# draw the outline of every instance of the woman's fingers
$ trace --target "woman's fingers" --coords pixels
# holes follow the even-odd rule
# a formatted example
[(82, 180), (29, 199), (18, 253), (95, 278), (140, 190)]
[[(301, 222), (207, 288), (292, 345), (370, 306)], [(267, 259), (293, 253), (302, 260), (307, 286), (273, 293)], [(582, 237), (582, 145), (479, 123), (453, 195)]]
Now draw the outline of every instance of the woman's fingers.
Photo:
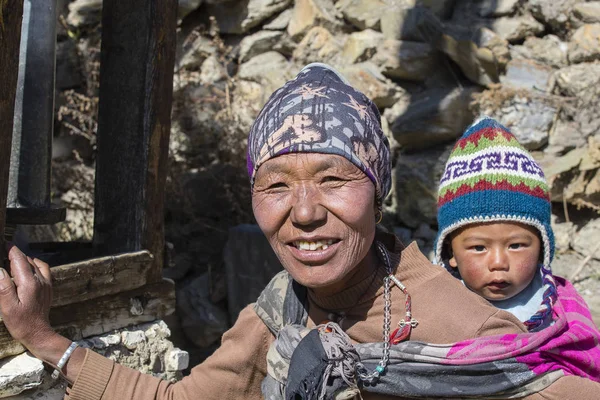
[(52, 283), (52, 276), (50, 270), (50, 268), (48, 264), (36, 258), (32, 260), (31, 259), (31, 263), (36, 269), (36, 273), (41, 275), (46, 281), (47, 284), (51, 285)]
[(24, 254), (16, 246), (12, 246), (9, 251), (8, 256), (10, 262), (11, 270), (11, 274), (13, 278), (15, 283), (18, 287), (26, 284), (30, 280), (34, 279), (34, 271), (31, 265)]
[(1, 268), (0, 269), (0, 313), (3, 317), (8, 314), (13, 307), (15, 303), (18, 303), (18, 299), (16, 291), (16, 287), (7, 271)]

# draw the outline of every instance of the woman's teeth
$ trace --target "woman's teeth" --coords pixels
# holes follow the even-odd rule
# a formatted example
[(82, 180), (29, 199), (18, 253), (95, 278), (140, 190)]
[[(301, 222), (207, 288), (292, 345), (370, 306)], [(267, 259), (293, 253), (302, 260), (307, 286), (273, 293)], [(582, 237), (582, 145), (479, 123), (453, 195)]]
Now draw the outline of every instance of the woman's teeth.
[(320, 240), (315, 242), (301, 241), (295, 241), (294, 244), (295, 247), (300, 250), (306, 250), (310, 251), (323, 250), (327, 249), (332, 243), (333, 245), (334, 240)]

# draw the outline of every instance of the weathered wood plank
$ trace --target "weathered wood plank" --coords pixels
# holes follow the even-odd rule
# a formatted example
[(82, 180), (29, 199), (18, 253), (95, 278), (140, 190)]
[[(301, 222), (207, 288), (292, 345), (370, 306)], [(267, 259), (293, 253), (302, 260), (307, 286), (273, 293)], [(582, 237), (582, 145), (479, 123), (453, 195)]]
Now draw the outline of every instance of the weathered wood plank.
[(54, 296), (53, 301), (54, 307), (82, 302), (91, 299), (127, 291), (144, 286), (147, 282), (147, 271), (152, 267), (153, 257), (147, 250), (138, 252), (128, 253), (104, 257), (58, 266), (52, 268)]
[(0, 110), (0, 266), (4, 267), (5, 261), (7, 259), (4, 242), (6, 215), (6, 206), (10, 165), (10, 156), (12, 139), (14, 110), (19, 61), (19, 55), (23, 7), (23, 0), (2, 0), (0, 4)]
[(167, 170), (176, 32), (176, 19), (177, 9), (171, 0), (104, 0), (102, 22), (102, 37), (96, 173), (94, 245), (96, 255), (102, 255), (147, 249), (155, 256), (155, 266), (148, 272), (149, 280), (156, 281), (161, 279), (164, 245), (164, 192)]
[[(172, 281), (164, 280), (132, 291), (121, 293), (66, 306), (51, 309), (50, 318), (55, 329), (64, 335), (74, 340), (104, 333), (127, 326), (151, 321), (162, 318), (172, 313), (175, 309), (175, 295)], [(25, 349), (18, 343), (13, 340), (4, 325), (0, 323), (0, 359), (22, 353)]]

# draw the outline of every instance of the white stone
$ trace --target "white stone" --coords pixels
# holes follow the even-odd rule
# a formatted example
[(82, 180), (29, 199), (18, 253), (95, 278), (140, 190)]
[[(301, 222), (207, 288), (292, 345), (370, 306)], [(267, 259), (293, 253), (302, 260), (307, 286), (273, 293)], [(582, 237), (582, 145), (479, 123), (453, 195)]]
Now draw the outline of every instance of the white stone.
[(577, 29), (571, 38), (568, 55), (569, 60), (572, 64), (576, 63), (587, 62), (596, 60), (600, 60), (600, 23), (593, 24), (586, 24)]
[(278, 31), (262, 30), (250, 35), (245, 36), (240, 43), (240, 62), (244, 62), (259, 54), (271, 51), (282, 37), (284, 32)]
[(337, 30), (343, 26), (341, 15), (334, 7), (332, 0), (296, 0), (294, 6), (291, 19), (288, 25), (287, 30), (288, 34), (295, 40), (299, 40), (303, 38), (306, 33), (312, 28), (316, 26), (321, 26), (331, 31)]
[(247, 32), (275, 14), (285, 9), (291, 4), (292, 0), (243, 0), (239, 1), (220, 2), (217, 4), (207, 4), (206, 11), (206, 15), (210, 15), (215, 17), (221, 33), (234, 34), (239, 34)]
[(346, 20), (361, 30), (368, 29), (380, 30), (380, 22), (382, 15), (389, 11), (389, 5), (383, 0), (341, 0), (336, 3), (336, 7), (342, 14)]
[(600, 1), (590, 1), (592, 2), (579, 3), (574, 6), (572, 11), (575, 18), (585, 23), (596, 23), (600, 22)]
[(150, 339), (159, 338), (166, 338), (170, 337), (171, 333), (170, 329), (167, 325), (162, 319), (157, 322), (153, 323), (149, 325), (140, 326), (141, 329), (145, 329), (145, 333), (146, 337)]
[(170, 351), (169, 351), (165, 357), (166, 371), (181, 371), (187, 368), (189, 364), (189, 356), (188, 352), (181, 350), (178, 348), (174, 348)]
[(554, 71), (552, 68), (538, 63), (534, 61), (522, 59), (517, 59), (509, 62), (506, 68), (506, 74), (501, 77), (501, 82), (506, 85), (518, 89), (538, 90), (545, 93), (548, 89), (548, 83)]
[(131, 350), (136, 349), (139, 344), (144, 342), (146, 339), (144, 332), (141, 330), (134, 331), (125, 331), (121, 333), (121, 340), (124, 346)]
[(527, 6), (537, 20), (542, 21), (549, 26), (555, 31), (563, 31), (566, 29), (569, 16), (574, 5), (577, 3), (583, 2), (583, 0), (527, 0)]
[[(590, 221), (580, 229), (575, 236), (572, 244), (575, 250), (584, 257), (591, 256), (595, 259), (600, 260), (600, 248), (598, 248), (598, 244), (600, 236), (600, 219), (596, 219)], [(595, 250), (595, 253), (591, 253)]]
[(42, 383), (44, 368), (43, 363), (29, 353), (23, 353), (23, 354), (5, 359), (0, 361), (0, 398), (7, 397), (19, 394), (25, 390), (37, 387)]
[(567, 252), (570, 248), (571, 241), (576, 230), (575, 226), (572, 222), (556, 223), (553, 215), (552, 224), (552, 229), (554, 234), (555, 240), (555, 247), (557, 253), (562, 253)]
[(339, 71), (347, 78), (351, 85), (363, 93), (375, 103), (378, 107), (382, 108), (391, 106), (399, 100), (405, 92), (403, 89), (381, 74), (377, 66), (370, 62), (349, 65), (340, 67)]
[(202, 63), (200, 75), (200, 82), (206, 85), (210, 85), (223, 80), (227, 78), (227, 74), (225, 66), (219, 61), (217, 57), (213, 55), (214, 56), (210, 56)]
[(519, 0), (484, 0), (481, 5), (480, 14), (483, 17), (497, 17), (512, 14), (515, 10)]
[(285, 30), (290, 22), (292, 15), (292, 9), (286, 9), (271, 21), (263, 26), (263, 29), (268, 30)]
[(566, 96), (578, 96), (587, 89), (596, 85), (600, 84), (600, 63), (583, 63), (563, 68), (559, 70), (555, 73), (555, 81), (560, 93)]
[(542, 33), (545, 27), (531, 16), (527, 14), (519, 17), (503, 17), (496, 20), (492, 23), (492, 29), (502, 38), (510, 42), (520, 41), (528, 36), (533, 36)]

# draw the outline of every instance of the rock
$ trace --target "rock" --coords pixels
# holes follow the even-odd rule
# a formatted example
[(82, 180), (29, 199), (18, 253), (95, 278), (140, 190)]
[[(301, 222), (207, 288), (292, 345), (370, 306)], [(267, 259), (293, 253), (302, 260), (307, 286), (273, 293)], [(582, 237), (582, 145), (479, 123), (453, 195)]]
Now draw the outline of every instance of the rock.
[(573, 16), (578, 20), (584, 23), (600, 23), (600, 1), (592, 1), (588, 2), (584, 2), (580, 3), (574, 5), (572, 12)]
[(440, 146), (417, 153), (404, 153), (399, 156), (395, 169), (398, 218), (405, 226), (415, 228), (424, 222), (431, 225), (437, 225), (437, 187), (446, 162), (452, 148), (453, 144)]
[(335, 8), (332, 0), (296, 0), (294, 6), (291, 19), (287, 28), (288, 33), (294, 40), (298, 41), (303, 38), (305, 34), (315, 26), (320, 26), (332, 32), (340, 29), (343, 25), (340, 14)]
[(576, 251), (584, 257), (591, 256), (597, 260), (600, 260), (600, 248), (598, 247), (600, 235), (600, 219), (596, 219), (590, 221), (581, 228), (576, 234), (572, 242), (573, 248)]
[(181, 371), (186, 369), (189, 365), (189, 353), (181, 350), (177, 348), (174, 348), (170, 351), (169, 351), (165, 357), (165, 366), (167, 371)]
[(231, 34), (239, 34), (244, 33), (259, 25), (270, 17), (285, 9), (291, 4), (292, 0), (243, 0), (239, 1), (235, 0), (234, 1), (220, 2), (216, 4), (206, 4), (206, 16), (215, 16), (220, 33)]
[(517, 17), (502, 17), (493, 21), (491, 25), (493, 30), (502, 38), (512, 43), (522, 40), (529, 36), (534, 36), (544, 32), (544, 26), (535, 19), (529, 14)]
[(202, 0), (178, 0), (178, 18), (181, 19), (185, 18), (187, 15), (194, 11), (202, 4)]
[(428, 33), (431, 29), (437, 30), (440, 29), (440, 23), (437, 17), (427, 8), (420, 6), (408, 6), (404, 1), (393, 1), (390, 5), (385, 8), (380, 23), (382, 32), (386, 38), (390, 39), (412, 41), (425, 42), (430, 40)]
[(186, 69), (191, 70), (200, 68), (203, 62), (210, 56), (216, 54), (217, 50), (213, 41), (207, 37), (199, 35), (193, 40), (187, 40), (185, 44), (180, 48), (176, 55), (175, 69), (177, 70)]
[(215, 84), (217, 82), (225, 80), (228, 76), (226, 67), (221, 63), (215, 55), (210, 55), (202, 64), (199, 79), (202, 84), (207, 85)]
[(383, 108), (391, 106), (399, 100), (401, 96), (406, 95), (403, 90), (381, 74), (376, 66), (370, 62), (356, 64), (340, 67), (340, 71), (354, 87), (362, 92), (374, 102), (378, 107)]
[(577, 63), (600, 60), (600, 23), (593, 24), (586, 24), (576, 30), (571, 39), (569, 46), (568, 58), (571, 63)]
[(146, 337), (143, 330), (135, 330), (133, 331), (125, 331), (121, 333), (121, 342), (127, 349), (132, 350), (136, 349), (140, 344), (146, 342)]
[(541, 91), (545, 93), (548, 89), (548, 83), (554, 72), (553, 68), (538, 63), (534, 61), (523, 59), (517, 59), (509, 62), (506, 68), (506, 73), (501, 79), (502, 84), (507, 85), (516, 89), (524, 89)]
[(582, 0), (529, 0), (527, 5), (534, 17), (542, 22), (554, 31), (563, 31), (567, 29), (567, 24), (571, 10), (576, 3), (582, 2)]
[(381, 17), (388, 11), (389, 4), (382, 0), (339, 0), (335, 6), (342, 14), (345, 19), (360, 30), (370, 29), (379, 30)]
[(586, 146), (587, 142), (585, 135), (581, 132), (577, 123), (572, 121), (566, 121), (562, 119), (558, 119), (551, 130), (548, 145), (562, 153), (566, 151), (578, 147)]
[(553, 215), (552, 222), (552, 228), (554, 235), (555, 239), (556, 253), (564, 253), (570, 250), (571, 241), (576, 230), (575, 225), (571, 222), (557, 223)]
[(560, 68), (568, 65), (567, 54), (568, 44), (562, 41), (557, 36), (549, 34), (541, 38), (533, 37), (527, 37), (523, 45), (517, 45), (512, 47), (511, 52), (512, 59), (531, 59), (552, 67)]
[(282, 266), (263, 233), (257, 225), (239, 225), (229, 230), (229, 237), (224, 252), (224, 258), (228, 284), (228, 301), (229, 313), (233, 321), (237, 318), (239, 312), (247, 305), (256, 300), (264, 288), (277, 273), (282, 270)]
[(410, 229), (402, 227), (394, 227), (393, 230), (394, 235), (406, 246), (408, 246), (412, 241), (412, 232)]
[(574, 65), (560, 69), (555, 73), (554, 78), (556, 83), (556, 87), (561, 94), (567, 96), (577, 96), (583, 93), (587, 89), (595, 86), (600, 83), (600, 63), (584, 63), (582, 64)]
[(76, 0), (68, 5), (69, 13), (66, 20), (69, 25), (77, 28), (87, 26), (92, 26), (100, 23), (102, 8), (102, 0)]
[(365, 30), (352, 33), (347, 38), (343, 47), (341, 55), (344, 60), (350, 63), (355, 63), (365, 61), (373, 57), (377, 50), (377, 48), (383, 40), (383, 34), (371, 29), (365, 29)]
[(93, 337), (88, 340), (92, 348), (99, 349), (104, 349), (112, 345), (117, 345), (121, 343), (121, 335), (117, 334), (107, 334), (105, 335)]
[(204, 348), (218, 341), (229, 326), (228, 315), (222, 308), (212, 303), (209, 298), (209, 293), (210, 287), (208, 274), (206, 272), (190, 282), (183, 288), (177, 291), (177, 312), (180, 318), (182, 329), (187, 339), (195, 345), (199, 347)]
[(250, 35), (245, 36), (244, 38), (240, 43), (240, 52), (239, 56), (240, 62), (244, 62), (255, 56), (272, 50), (283, 36), (283, 32), (277, 31), (262, 30)]
[(263, 25), (263, 29), (268, 30), (285, 30), (290, 22), (292, 15), (292, 9), (286, 9), (276, 17), (272, 21), (267, 24)]
[(481, 27), (475, 31), (475, 35), (474, 42), (477, 46), (489, 49), (495, 58), (495, 61), (502, 69), (511, 59), (508, 41), (502, 38), (492, 30), (485, 27)]
[(432, 242), (436, 239), (437, 232), (430, 227), (427, 223), (421, 223), (418, 227), (413, 234), (413, 237), (416, 238), (421, 239), (427, 242)]
[(44, 366), (42, 362), (28, 353), (23, 354), (7, 358), (0, 361), (0, 397), (6, 397), (16, 395), (28, 389), (34, 388), (42, 384), (44, 370)]
[(430, 89), (414, 97), (405, 112), (394, 121), (391, 128), (394, 137), (403, 149), (412, 150), (430, 147), (440, 143), (451, 141), (459, 137), (473, 119), (473, 115), (468, 106), (471, 101), (472, 94), (479, 89), (474, 88), (436, 89)]
[(342, 43), (325, 28), (317, 26), (310, 29), (296, 48), (293, 53), (293, 57), (294, 61), (302, 65), (308, 64), (312, 62), (322, 62), (337, 66), (341, 57), (342, 47)]
[(271, 51), (255, 56), (245, 63), (241, 64), (238, 71), (237, 78), (255, 82), (264, 85), (265, 90), (269, 95), (274, 91), (285, 84), (286, 81), (290, 79), (295, 75), (292, 71), (292, 68), (284, 56), (277, 52)]
[(480, 16), (485, 17), (499, 17), (509, 15), (514, 13), (519, 2), (519, 0), (485, 0), (481, 3), (479, 12)]
[(142, 326), (144, 329), (144, 333), (147, 339), (165, 339), (171, 337), (171, 332), (168, 326), (163, 320), (158, 320), (160, 321), (155, 322)]
[(393, 79), (400, 79), (422, 81), (432, 75), (433, 71), (439, 67), (440, 60), (439, 53), (428, 44), (424, 43), (388, 39), (383, 41), (377, 48), (377, 51), (373, 57), (372, 62), (380, 67), (382, 74)]

